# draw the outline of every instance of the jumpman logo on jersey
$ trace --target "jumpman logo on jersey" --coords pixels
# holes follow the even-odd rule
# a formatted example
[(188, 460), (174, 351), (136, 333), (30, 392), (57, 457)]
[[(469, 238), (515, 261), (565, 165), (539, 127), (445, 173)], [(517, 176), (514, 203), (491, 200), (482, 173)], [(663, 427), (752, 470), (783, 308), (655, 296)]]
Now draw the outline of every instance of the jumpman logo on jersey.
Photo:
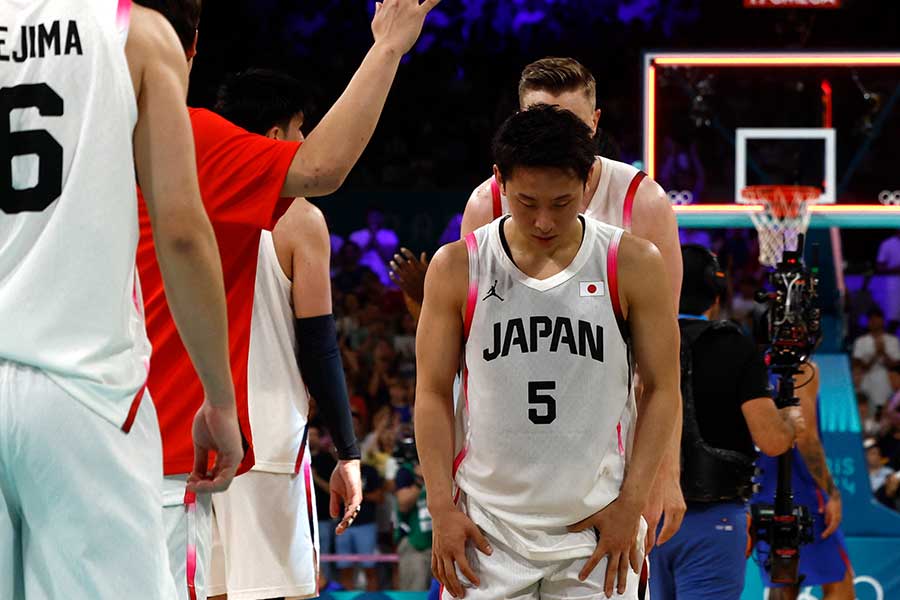
[(486, 301), (489, 297), (496, 297), (502, 302), (505, 300), (496, 293), (496, 287), (498, 283), (498, 280), (495, 280), (493, 285), (490, 287), (489, 292), (483, 299), (482, 301)]

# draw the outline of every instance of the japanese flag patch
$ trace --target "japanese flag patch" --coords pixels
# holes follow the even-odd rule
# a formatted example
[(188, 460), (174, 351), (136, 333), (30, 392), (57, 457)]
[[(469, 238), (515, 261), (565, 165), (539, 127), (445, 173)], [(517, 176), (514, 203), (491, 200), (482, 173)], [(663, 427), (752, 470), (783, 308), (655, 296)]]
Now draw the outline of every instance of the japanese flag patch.
[(583, 297), (604, 296), (604, 283), (601, 281), (582, 281), (580, 284), (580, 296)]

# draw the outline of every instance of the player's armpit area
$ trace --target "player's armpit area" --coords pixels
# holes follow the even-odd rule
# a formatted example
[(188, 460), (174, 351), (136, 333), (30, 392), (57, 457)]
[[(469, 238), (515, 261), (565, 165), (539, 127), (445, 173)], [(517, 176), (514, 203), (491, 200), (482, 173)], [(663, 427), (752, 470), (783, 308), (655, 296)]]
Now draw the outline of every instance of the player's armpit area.
[(473, 191), (466, 205), (463, 215), (461, 226), (461, 239), (476, 229), (493, 221), (493, 199), (491, 189), (492, 177), (481, 184)]
[(417, 352), (417, 389), (424, 384), (443, 391), (443, 381), (449, 377), (451, 383), (458, 367), (458, 360), (462, 345), (464, 332), (464, 314), (468, 285), (468, 254), (464, 242), (460, 241), (442, 247), (435, 255), (426, 274), (424, 299), (417, 332), (416, 348)]

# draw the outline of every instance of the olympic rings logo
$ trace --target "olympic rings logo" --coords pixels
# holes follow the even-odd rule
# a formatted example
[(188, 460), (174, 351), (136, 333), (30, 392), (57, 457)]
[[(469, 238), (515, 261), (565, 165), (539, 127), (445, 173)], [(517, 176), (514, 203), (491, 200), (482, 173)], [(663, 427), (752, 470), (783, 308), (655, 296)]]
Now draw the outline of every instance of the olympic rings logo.
[(900, 206), (900, 190), (882, 190), (878, 195), (879, 202), (884, 205)]
[[(873, 600), (884, 600), (884, 589), (877, 580), (870, 576), (859, 576), (854, 579), (854, 588), (858, 588), (862, 584), (866, 584), (870, 586), (874, 592), (875, 596)], [(797, 600), (819, 600), (818, 597), (812, 594), (813, 587), (807, 587), (802, 589), (799, 595), (797, 596)], [(769, 599), (769, 591), (767, 588), (764, 593), (764, 598)], [(864, 596), (868, 599), (871, 596)]]
[[(693, 192), (689, 190), (671, 190), (667, 192), (670, 203), (674, 205), (688, 205), (693, 204)], [(898, 203), (900, 203), (900, 198), (898, 198)], [(900, 194), (900, 190), (896, 193)]]

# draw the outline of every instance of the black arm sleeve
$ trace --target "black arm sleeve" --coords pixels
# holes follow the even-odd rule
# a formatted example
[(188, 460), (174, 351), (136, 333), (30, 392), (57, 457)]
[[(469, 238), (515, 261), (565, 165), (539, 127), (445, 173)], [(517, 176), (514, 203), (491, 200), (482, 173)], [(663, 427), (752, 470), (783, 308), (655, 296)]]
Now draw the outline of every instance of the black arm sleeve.
[(334, 316), (329, 315), (295, 320), (295, 326), (298, 348), (296, 359), (304, 381), (315, 400), (333, 439), (340, 460), (359, 459), (361, 455), (354, 432), (340, 350), (339, 351)]

